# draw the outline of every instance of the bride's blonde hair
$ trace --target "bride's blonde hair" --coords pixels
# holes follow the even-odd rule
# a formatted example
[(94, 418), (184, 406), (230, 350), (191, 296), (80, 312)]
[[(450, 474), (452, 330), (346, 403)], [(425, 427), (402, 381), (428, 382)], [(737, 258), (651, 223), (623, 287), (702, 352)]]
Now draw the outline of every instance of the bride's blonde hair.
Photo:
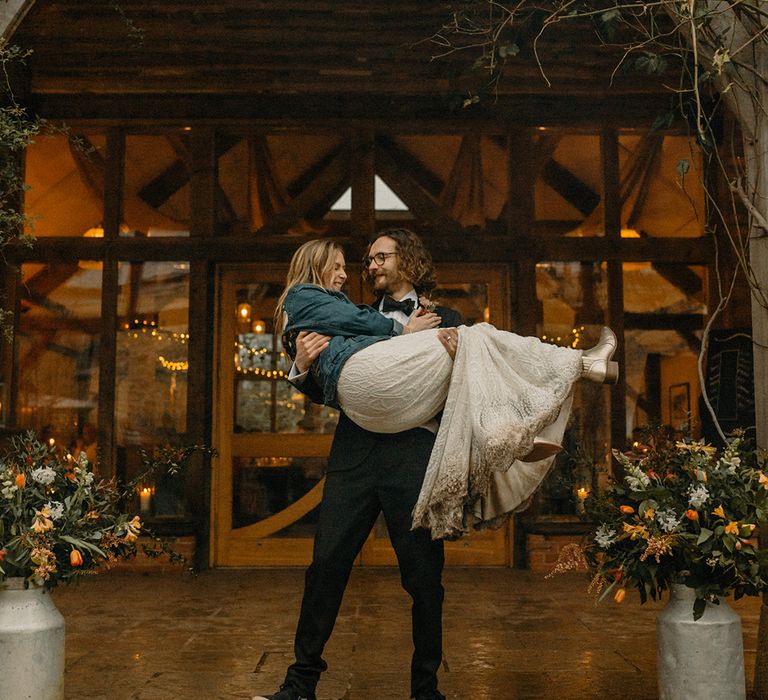
[(312, 284), (324, 287), (334, 268), (337, 253), (343, 253), (343, 249), (339, 243), (326, 239), (316, 239), (305, 243), (298, 248), (292, 257), (287, 275), (285, 288), (278, 300), (275, 308), (274, 321), (275, 335), (281, 335), (284, 322), (284, 302), (288, 293), (293, 286), (303, 283)]

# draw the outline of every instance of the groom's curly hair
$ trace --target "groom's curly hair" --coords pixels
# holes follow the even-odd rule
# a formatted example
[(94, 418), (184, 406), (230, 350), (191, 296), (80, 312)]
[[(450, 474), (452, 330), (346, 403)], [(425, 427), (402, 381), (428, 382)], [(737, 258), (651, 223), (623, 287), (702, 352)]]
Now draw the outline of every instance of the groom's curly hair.
[(427, 294), (437, 287), (433, 262), (431, 256), (420, 237), (411, 230), (404, 228), (389, 228), (378, 232), (371, 240), (368, 246), (367, 255), (373, 243), (380, 238), (386, 236), (395, 241), (399, 258), (399, 270), (413, 285), (418, 295)]

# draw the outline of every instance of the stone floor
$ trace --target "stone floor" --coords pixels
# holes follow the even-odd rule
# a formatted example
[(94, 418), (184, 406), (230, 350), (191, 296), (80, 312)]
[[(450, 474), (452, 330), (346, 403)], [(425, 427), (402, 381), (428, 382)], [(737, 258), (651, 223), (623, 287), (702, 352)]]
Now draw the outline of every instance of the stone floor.
[[(54, 592), (55, 600), (67, 621), (66, 697), (70, 699), (137, 700), (246, 700), (257, 692), (273, 692), (292, 658), (292, 640), (304, 575), (297, 569), (210, 570), (199, 575), (109, 573)], [(507, 700), (557, 697), (564, 700), (647, 699), (656, 697), (654, 623), (659, 604), (641, 605), (633, 594), (619, 606), (608, 600), (597, 606), (585, 590), (583, 577), (573, 574), (546, 581), (540, 574), (506, 569), (448, 569), (445, 575), (445, 659), (440, 675), (441, 689), (452, 700)], [(410, 656), (409, 600), (400, 587), (396, 569), (364, 569), (355, 571), (326, 658), (330, 665), (318, 688), (318, 700), (407, 700), (408, 672)], [(759, 600), (747, 599), (734, 604), (743, 618), (748, 682), (751, 686)]]

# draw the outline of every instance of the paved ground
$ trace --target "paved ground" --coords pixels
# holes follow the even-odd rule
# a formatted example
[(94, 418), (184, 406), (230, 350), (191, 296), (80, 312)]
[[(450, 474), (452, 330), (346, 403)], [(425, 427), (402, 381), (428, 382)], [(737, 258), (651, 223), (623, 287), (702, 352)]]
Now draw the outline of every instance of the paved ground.
[[(272, 692), (278, 685), (290, 660), (293, 634), (303, 582), (303, 571), (293, 569), (208, 571), (200, 575), (111, 573), (83, 580), (79, 585), (55, 591), (55, 600), (67, 621), (66, 697), (70, 699), (139, 700), (248, 700), (255, 692)], [(555, 697), (562, 700), (647, 699), (656, 697), (654, 620), (660, 605), (640, 606), (637, 598), (629, 595), (621, 607), (607, 601), (596, 607), (579, 574), (567, 575), (550, 581), (530, 572), (501, 569), (451, 569), (446, 571), (445, 654), (440, 687), (451, 700), (511, 700)], [(411, 650), (408, 599), (400, 587), (396, 569), (367, 569), (355, 571), (326, 657), (330, 667), (318, 689), (318, 700), (407, 700), (408, 670)], [(747, 677), (751, 686), (759, 600), (750, 598), (735, 605), (744, 623)]]

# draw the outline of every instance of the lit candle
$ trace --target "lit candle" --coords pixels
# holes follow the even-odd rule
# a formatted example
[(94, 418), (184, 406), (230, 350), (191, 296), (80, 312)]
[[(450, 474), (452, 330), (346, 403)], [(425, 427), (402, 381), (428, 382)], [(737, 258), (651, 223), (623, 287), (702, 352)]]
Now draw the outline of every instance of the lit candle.
[(577, 499), (576, 506), (578, 514), (583, 514), (585, 511), (584, 503), (589, 494), (589, 490), (585, 487), (581, 487), (577, 489)]
[(140, 511), (145, 513), (149, 512), (150, 508), (151, 490), (149, 487), (143, 487), (140, 492)]

